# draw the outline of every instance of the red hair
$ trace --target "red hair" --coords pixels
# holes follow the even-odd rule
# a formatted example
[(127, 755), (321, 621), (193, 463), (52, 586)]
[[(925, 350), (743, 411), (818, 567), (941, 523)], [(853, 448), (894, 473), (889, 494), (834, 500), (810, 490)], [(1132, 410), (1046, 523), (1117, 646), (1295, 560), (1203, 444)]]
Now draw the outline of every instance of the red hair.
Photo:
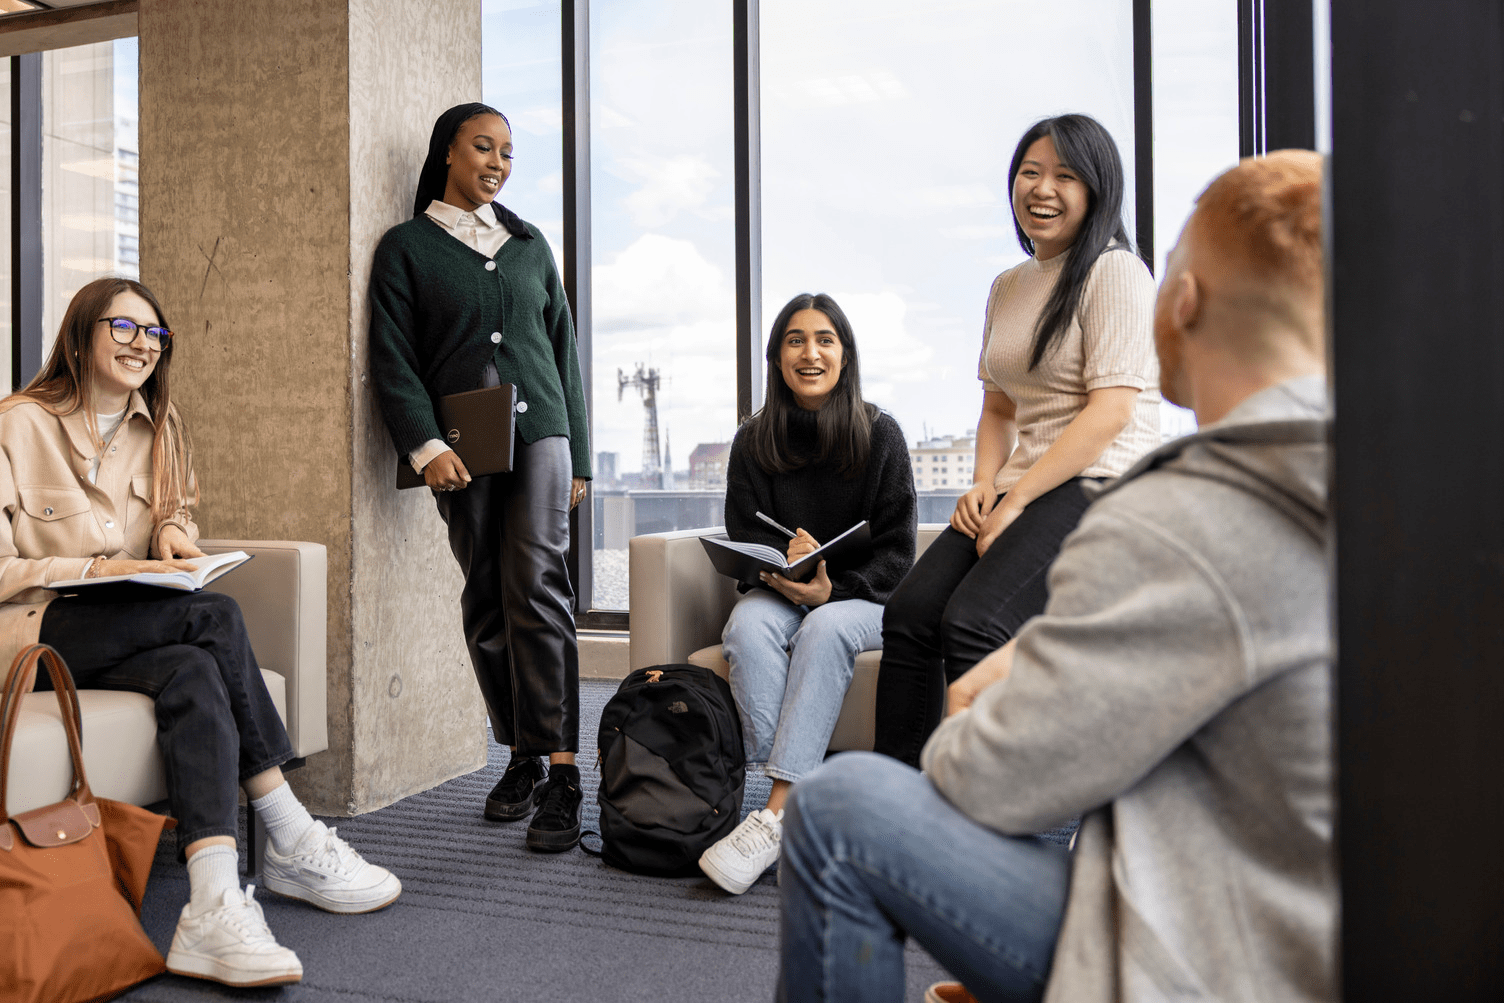
[(1324, 284), (1321, 215), (1322, 155), (1309, 150), (1283, 150), (1245, 159), (1212, 181), (1196, 202), (1194, 217), (1198, 232), (1217, 256), (1231, 266), (1230, 271), (1248, 276), (1254, 283), (1267, 284), (1299, 292), (1319, 294)]

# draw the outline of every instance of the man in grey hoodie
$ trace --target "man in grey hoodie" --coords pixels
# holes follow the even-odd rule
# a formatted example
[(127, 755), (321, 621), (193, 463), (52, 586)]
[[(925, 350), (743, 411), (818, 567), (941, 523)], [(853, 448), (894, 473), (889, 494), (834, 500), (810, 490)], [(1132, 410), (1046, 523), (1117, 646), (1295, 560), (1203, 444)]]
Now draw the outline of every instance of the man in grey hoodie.
[[(784, 827), (780, 1000), (902, 1000), (904, 937), (913, 936), (981, 1000), (1046, 999), (1055, 1003), (1170, 1000), (1335, 1000), (1336, 881), (1332, 854), (1331, 643), (1326, 545), (1326, 398), (1318, 155), (1287, 151), (1243, 162), (1207, 187), (1171, 256), (1156, 305), (1155, 330), (1164, 396), (1195, 411), (1202, 430), (1149, 454), (1095, 500), (1050, 571), (1050, 605), (1008, 644), (950, 687), (949, 716), (923, 750), (924, 775), (882, 756), (841, 756), (796, 786)], [(1074, 854), (1028, 835), (1084, 815)]]

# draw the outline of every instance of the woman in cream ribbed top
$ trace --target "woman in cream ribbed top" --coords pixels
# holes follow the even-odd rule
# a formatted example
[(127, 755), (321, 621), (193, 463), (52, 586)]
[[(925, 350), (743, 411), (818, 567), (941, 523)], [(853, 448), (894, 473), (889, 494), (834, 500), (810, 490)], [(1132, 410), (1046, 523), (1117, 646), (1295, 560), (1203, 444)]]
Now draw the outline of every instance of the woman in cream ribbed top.
[(1140, 456), (1159, 444), (1159, 401), (1157, 363), (1148, 324), (1154, 298), (1153, 282), (1142, 262), (1125, 246), (1117, 245), (1100, 255), (1089, 273), (1076, 314), (1051, 351), (1031, 371), (1029, 364), (1034, 328), (1063, 268), (1064, 254), (1042, 261), (1033, 257), (997, 277), (991, 291), (978, 374), (986, 393), (1004, 393), (1015, 407), (1016, 445), (991, 482), (996, 495), (1006, 493), (1036, 464), (1087, 405), (1091, 391), (1122, 386), (1136, 390), (1127, 422), (1096, 458), (1090, 460), (1078, 475), (1089, 478), (1112, 477), (1123, 473)]
[(1123, 172), (1115, 144), (1102, 125), (1084, 115), (1066, 115), (1037, 122), (1019, 142), (1008, 173), (1017, 235), (1029, 259), (995, 279), (989, 296), (979, 373), (984, 389), (971, 488), (958, 501), (948, 529), (929, 546), (887, 604), (877, 698), (876, 750), (913, 764), (944, 710), (945, 686), (1011, 638), (1022, 623), (1045, 608), (1047, 569), (1086, 508), (1088, 481), (1119, 475), (1159, 442), (1158, 370), (1151, 328), (1155, 286), (1146, 267), (1131, 250), (1122, 220)]

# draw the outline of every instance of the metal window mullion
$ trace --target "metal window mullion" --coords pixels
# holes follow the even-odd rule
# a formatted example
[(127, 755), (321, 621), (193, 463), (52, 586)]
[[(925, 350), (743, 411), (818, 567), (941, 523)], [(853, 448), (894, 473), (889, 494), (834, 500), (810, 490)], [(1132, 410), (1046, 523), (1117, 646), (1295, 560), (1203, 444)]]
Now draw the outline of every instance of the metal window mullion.
[(43, 336), (42, 185), (42, 53), (29, 53), (10, 58), (11, 164), (11, 275), (12, 377), (13, 390), (23, 386), (41, 369)]
[(733, 15), (736, 301), (737, 416), (739, 425), (761, 404), (764, 365), (761, 350), (761, 307), (762, 285), (760, 175), (760, 91), (759, 0), (733, 0)]
[(1154, 236), (1153, 94), (1152, 81), (1152, 19), (1151, 0), (1133, 0), (1133, 50), (1135, 157), (1135, 227), (1139, 254), (1153, 274), (1155, 267)]
[[(593, 444), (593, 342), (591, 297), (590, 121), (589, 60), (589, 0), (564, 0), (560, 7), (561, 51), (564, 249), (563, 276), (565, 291), (574, 319), (587, 412), (587, 423)], [(593, 604), (594, 494), (572, 511), (569, 563), (578, 610), (588, 612)]]
[(1262, 136), (1263, 124), (1262, 101), (1262, 61), (1261, 50), (1262, 0), (1238, 0), (1238, 73), (1239, 95), (1239, 157), (1247, 157), (1263, 152)]

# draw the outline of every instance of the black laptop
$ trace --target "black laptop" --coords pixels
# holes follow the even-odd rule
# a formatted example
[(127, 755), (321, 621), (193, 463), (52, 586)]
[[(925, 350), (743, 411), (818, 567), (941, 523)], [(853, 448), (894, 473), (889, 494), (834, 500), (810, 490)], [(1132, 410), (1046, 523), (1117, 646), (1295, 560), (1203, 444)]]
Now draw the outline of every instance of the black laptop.
[[(437, 417), (443, 438), (456, 453), (472, 477), (509, 472), (512, 468), (517, 394), (515, 384), (505, 384), (440, 397)], [(396, 488), (403, 489), (425, 486), (423, 474), (415, 472), (406, 456), (397, 458)]]

